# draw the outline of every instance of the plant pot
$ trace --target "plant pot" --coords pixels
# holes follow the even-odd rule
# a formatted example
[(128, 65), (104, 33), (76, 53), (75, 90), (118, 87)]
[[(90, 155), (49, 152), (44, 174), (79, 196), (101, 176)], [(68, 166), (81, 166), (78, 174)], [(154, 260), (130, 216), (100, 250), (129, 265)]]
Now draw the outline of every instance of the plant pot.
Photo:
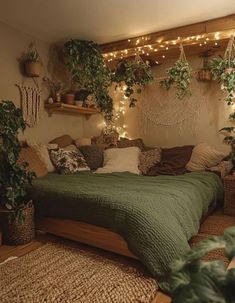
[(226, 68), (225, 71), (226, 73), (230, 73), (235, 72), (235, 68), (229, 67), (231, 68)]
[(12, 223), (10, 219), (11, 213), (10, 211), (3, 212), (1, 213), (2, 217), (2, 218), (3, 240), (4, 244), (11, 245), (21, 245), (26, 244), (32, 241), (35, 236), (34, 214), (34, 207), (32, 203), (28, 203), (22, 210), (22, 214), (24, 218), (24, 219), (23, 223), (19, 222), (15, 219)]
[(199, 71), (198, 74), (198, 80), (201, 81), (211, 81), (212, 79), (212, 75), (210, 70), (208, 69), (203, 69)]
[(25, 72), (28, 77), (39, 77), (41, 72), (41, 64), (40, 62), (36, 62), (26, 61), (25, 64)]
[(67, 93), (65, 96), (65, 101), (67, 104), (74, 105), (75, 101), (75, 94), (73, 93)]

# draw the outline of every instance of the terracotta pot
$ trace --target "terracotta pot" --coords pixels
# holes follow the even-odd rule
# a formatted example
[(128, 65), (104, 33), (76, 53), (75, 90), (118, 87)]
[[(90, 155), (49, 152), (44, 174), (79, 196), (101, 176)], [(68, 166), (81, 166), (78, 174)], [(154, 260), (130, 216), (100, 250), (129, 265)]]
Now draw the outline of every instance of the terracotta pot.
[(65, 96), (65, 102), (68, 104), (73, 105), (75, 102), (75, 94), (73, 93), (67, 93)]
[(4, 244), (11, 245), (22, 245), (31, 242), (35, 236), (34, 212), (34, 207), (32, 203), (28, 203), (22, 210), (22, 213), (24, 220), (23, 222), (19, 222), (16, 220), (11, 221), (12, 212), (8, 211), (1, 212), (3, 236), (3, 240)]
[(26, 61), (25, 64), (25, 72), (28, 77), (39, 77), (41, 72), (41, 64), (40, 62), (36, 62)]

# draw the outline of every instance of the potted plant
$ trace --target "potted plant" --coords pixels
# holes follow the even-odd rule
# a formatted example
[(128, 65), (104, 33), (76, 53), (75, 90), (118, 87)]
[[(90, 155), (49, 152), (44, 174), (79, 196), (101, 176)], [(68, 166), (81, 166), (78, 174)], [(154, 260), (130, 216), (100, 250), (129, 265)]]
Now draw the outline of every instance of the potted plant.
[(211, 72), (213, 76), (213, 80), (217, 80), (221, 85), (221, 90), (225, 92), (226, 94), (225, 101), (228, 105), (232, 105), (235, 97), (235, 46), (234, 37), (232, 36), (228, 44), (224, 57), (213, 58), (210, 62)]
[(13, 245), (24, 244), (31, 241), (34, 236), (34, 208), (32, 202), (27, 199), (27, 187), (32, 181), (35, 175), (35, 174), (26, 170), (27, 164), (25, 163), (19, 163), (19, 156), (21, 148), (18, 136), (19, 131), (25, 131), (26, 125), (23, 118), (21, 109), (15, 107), (12, 101), (3, 101), (0, 105), (0, 136), (1, 140), (0, 149), (0, 200), (3, 234), (3, 236), (5, 243)]
[[(229, 126), (231, 127), (224, 127), (218, 131), (225, 135), (224, 140), (223, 139), (224, 143), (225, 143), (231, 146), (231, 151), (229, 155), (226, 159), (227, 160), (229, 160), (229, 158), (232, 162), (234, 168), (235, 166), (235, 133), (235, 127)], [(232, 113), (230, 116), (230, 120), (232, 115)]]
[(88, 98), (88, 97), (90, 94), (88, 90), (84, 89), (80, 89), (80, 90), (76, 92), (75, 97), (75, 101), (76, 105), (80, 106), (84, 106), (84, 107), (86, 106), (86, 102)]
[(41, 61), (40, 56), (36, 48), (33, 48), (31, 47), (28, 52), (24, 55), (24, 62), (25, 72), (28, 77), (39, 77), (41, 72)]
[(192, 69), (186, 58), (183, 48), (182, 44), (181, 46), (181, 51), (179, 60), (175, 62), (175, 63), (172, 67), (167, 70), (167, 78), (163, 79), (160, 83), (161, 87), (166, 88), (164, 89), (169, 90), (172, 86), (176, 86), (177, 91), (175, 96), (179, 99), (184, 99), (182, 98), (191, 96), (191, 92), (189, 87), (192, 79)]
[(134, 94), (140, 94), (142, 90), (142, 87), (149, 84), (153, 82), (153, 77), (151, 73), (151, 69), (148, 63), (145, 63), (140, 56), (137, 56), (134, 61), (130, 61), (124, 60), (120, 62), (117, 66), (112, 80), (117, 83), (116, 87), (124, 87), (123, 93), (125, 97), (129, 99), (130, 103), (129, 104), (130, 107), (134, 107), (137, 100)]
[(55, 102), (61, 102), (61, 94), (62, 94), (64, 90), (64, 86), (62, 82), (58, 81), (58, 82), (50, 80), (48, 77), (44, 77), (43, 80), (47, 85), (50, 90), (50, 95), (52, 98), (54, 103)]
[(235, 227), (230, 227), (224, 230), (224, 236), (214, 236), (199, 243), (185, 255), (174, 261), (171, 266), (172, 270), (171, 279), (171, 290), (173, 303), (201, 303), (205, 302), (224, 303), (235, 303), (235, 267), (227, 270), (223, 261), (212, 261), (210, 262), (202, 261), (201, 258), (211, 251), (217, 249), (224, 249), (225, 255), (230, 262), (235, 257)]

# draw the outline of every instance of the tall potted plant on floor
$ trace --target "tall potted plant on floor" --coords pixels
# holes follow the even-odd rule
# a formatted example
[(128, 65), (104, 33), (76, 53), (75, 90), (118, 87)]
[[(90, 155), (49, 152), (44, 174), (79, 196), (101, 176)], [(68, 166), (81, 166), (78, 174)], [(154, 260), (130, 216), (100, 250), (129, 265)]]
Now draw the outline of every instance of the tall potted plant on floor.
[(0, 105), (0, 200), (1, 212), (0, 210), (3, 233), (3, 239), (6, 244), (16, 245), (28, 243), (33, 239), (35, 231), (34, 228), (34, 210), (32, 202), (27, 199), (27, 186), (31, 184), (34, 177), (34, 173), (26, 171), (27, 163), (20, 163), (19, 159), (21, 147), (18, 137), (19, 132), (25, 130), (26, 124), (23, 118), (21, 109), (15, 107), (14, 103), (10, 101), (3, 101)]

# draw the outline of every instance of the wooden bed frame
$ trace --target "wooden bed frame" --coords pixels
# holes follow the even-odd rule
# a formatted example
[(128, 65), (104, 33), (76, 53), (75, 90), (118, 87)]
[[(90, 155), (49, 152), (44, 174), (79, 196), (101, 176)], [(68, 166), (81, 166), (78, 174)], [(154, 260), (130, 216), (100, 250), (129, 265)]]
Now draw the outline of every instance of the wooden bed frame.
[(116, 233), (104, 228), (89, 224), (77, 221), (64, 219), (59, 219), (48, 217), (44, 217), (36, 220), (36, 229), (40, 231), (45, 232), (83, 243), (92, 246), (99, 248), (132, 258), (138, 259), (128, 248), (126, 241), (122, 237)]

